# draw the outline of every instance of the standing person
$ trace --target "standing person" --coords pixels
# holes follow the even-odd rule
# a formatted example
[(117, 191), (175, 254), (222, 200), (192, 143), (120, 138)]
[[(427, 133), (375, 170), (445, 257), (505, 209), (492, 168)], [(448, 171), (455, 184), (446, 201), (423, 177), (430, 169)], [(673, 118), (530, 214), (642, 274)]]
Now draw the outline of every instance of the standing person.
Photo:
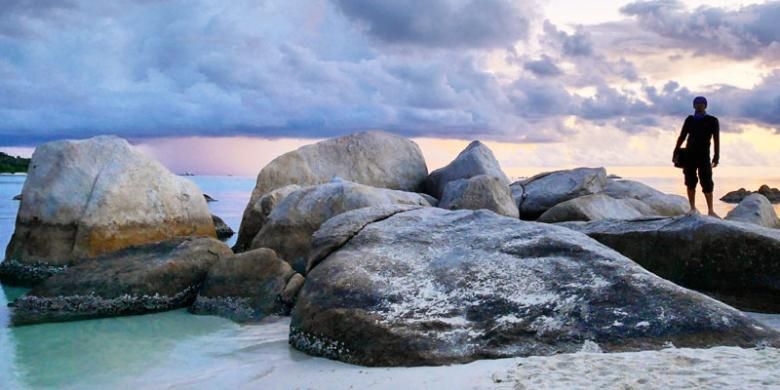
[[(714, 183), (712, 177), (712, 168), (718, 167), (720, 146), (719, 137), (719, 122), (717, 118), (706, 113), (707, 103), (706, 98), (699, 96), (694, 99), (693, 104), (695, 111), (694, 115), (689, 115), (685, 120), (675, 148), (675, 155), (679, 150), (683, 142), (687, 137), (687, 153), (684, 163), (683, 170), (690, 207), (690, 213), (697, 213), (695, 201), (697, 182), (701, 182), (701, 186), (708, 206), (708, 215), (719, 218), (713, 208), (713, 195)], [(714, 155), (710, 162), (710, 139), (714, 140)]]

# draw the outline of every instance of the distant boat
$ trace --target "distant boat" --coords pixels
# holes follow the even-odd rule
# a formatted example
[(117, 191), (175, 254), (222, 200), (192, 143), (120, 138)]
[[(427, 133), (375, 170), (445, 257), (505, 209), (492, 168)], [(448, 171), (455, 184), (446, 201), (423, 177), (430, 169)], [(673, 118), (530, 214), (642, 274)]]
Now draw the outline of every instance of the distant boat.
[(195, 176), (195, 174), (191, 172), (187, 171), (186, 171), (183, 173), (178, 174), (181, 176)]

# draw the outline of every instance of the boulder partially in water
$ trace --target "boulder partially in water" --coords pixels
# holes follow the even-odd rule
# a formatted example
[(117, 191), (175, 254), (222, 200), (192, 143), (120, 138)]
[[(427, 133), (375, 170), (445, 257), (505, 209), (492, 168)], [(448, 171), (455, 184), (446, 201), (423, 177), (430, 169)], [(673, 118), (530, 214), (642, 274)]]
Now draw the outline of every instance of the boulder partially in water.
[(485, 175), (479, 175), (466, 179), (460, 179), (450, 182), (446, 185), (441, 199), (437, 206), (449, 210), (467, 209), (473, 210), (484, 209), (490, 210), (502, 215), (517, 218), (519, 217), (518, 209), (512, 197), (511, 191), (507, 183), (496, 177)]
[(756, 192), (760, 194), (765, 196), (770, 202), (775, 203), (780, 202), (780, 189), (772, 187), (771, 188), (767, 185), (761, 185)]
[(61, 270), (75, 259), (94, 257), (130, 246), (184, 236), (215, 237), (215, 230), (207, 204), (200, 190), (191, 181), (173, 174), (160, 164), (129, 145), (124, 139), (102, 136), (80, 141), (56, 141), (36, 147), (24, 186), (14, 234), (6, 250), (5, 261), (0, 268), (0, 279), (5, 283), (34, 284), (50, 271)]
[(52, 276), (12, 303), (12, 324), (17, 325), (68, 321), (149, 313), (169, 310), (189, 306), (194, 300), (210, 266), (222, 257), (230, 256), (232, 252), (224, 243), (212, 238), (179, 238), (156, 243), (131, 247), (95, 258), (83, 260), (69, 267), (63, 272)]
[(780, 227), (780, 222), (773, 206), (765, 196), (758, 193), (754, 193), (744, 198), (737, 207), (730, 211), (725, 218), (726, 220), (756, 224), (763, 227), (774, 228)]
[(536, 220), (547, 210), (560, 203), (576, 198), (601, 192), (607, 184), (606, 172), (605, 168), (578, 168), (570, 170), (566, 170), (543, 173), (524, 180), (519, 181), (512, 184), (513, 195), (517, 200), (521, 220)]
[[(219, 259), (211, 268), (190, 311), (196, 314), (214, 314), (239, 322), (259, 320), (269, 315), (288, 315), (302, 281), (292, 277), (298, 274), (283, 260), (279, 258), (273, 250), (264, 247)], [(291, 289), (286, 288), (292, 282)]]
[(627, 258), (577, 232), (554, 225), (526, 222), (485, 211), (450, 211), (437, 208), (420, 208), (361, 224), (384, 214), (355, 210), (364, 217), (350, 218), (347, 213), (338, 216), (344, 225), (329, 220), (315, 235), (334, 238), (332, 246), (320, 241), (322, 259), (312, 258), (312, 266), (292, 313), (290, 345), (310, 354), (368, 366), (440, 365), (482, 359), (575, 352), (596, 342), (603, 351), (630, 351), (662, 348), (670, 343), (680, 347), (708, 347), (716, 345), (754, 346), (763, 343), (780, 346), (780, 335), (729, 306), (655, 276)]
[(232, 237), (235, 233), (230, 226), (225, 223), (221, 218), (215, 215), (212, 215), (212, 220), (214, 224), (217, 238), (224, 241)]
[(661, 277), (686, 287), (698, 290), (742, 309), (752, 311), (780, 312), (780, 230), (743, 223), (737, 223), (699, 215), (627, 221), (605, 220), (583, 223), (566, 223), (560, 224), (581, 232), (616, 250)]
[(636, 199), (616, 199), (602, 193), (575, 198), (558, 204), (549, 209), (536, 220), (539, 222), (551, 223), (569, 221), (589, 221), (605, 219), (632, 219), (656, 215), (648, 205), (641, 201)]
[(438, 199), (441, 199), (448, 183), (460, 179), (468, 179), (480, 175), (486, 175), (496, 177), (505, 185), (509, 185), (509, 180), (501, 169), (497, 160), (490, 149), (485, 145), (479, 141), (473, 141), (448, 165), (432, 172), (425, 180), (424, 188), (426, 193)]
[(758, 190), (753, 192), (747, 190), (743, 188), (737, 189), (739, 190), (729, 192), (720, 199), (723, 201), (729, 203), (739, 203), (744, 199), (752, 194), (756, 193), (760, 194), (764, 196), (772, 203), (780, 203), (780, 189), (770, 187), (765, 184), (760, 186)]
[(303, 188), (289, 195), (273, 209), (262, 229), (252, 241), (251, 248), (271, 248), (298, 272), (304, 274), (313, 233), (328, 219), (347, 211), (372, 206), (399, 204), (422, 206), (431, 206), (426, 198), (417, 193), (378, 188), (337, 179), (329, 183)]

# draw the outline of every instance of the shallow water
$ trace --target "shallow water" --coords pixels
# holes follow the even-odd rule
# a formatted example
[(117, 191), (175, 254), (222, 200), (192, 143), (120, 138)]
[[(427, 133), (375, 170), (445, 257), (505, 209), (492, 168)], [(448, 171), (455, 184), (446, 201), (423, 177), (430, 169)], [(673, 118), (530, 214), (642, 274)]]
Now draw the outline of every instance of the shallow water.
[[(260, 325), (238, 325), (218, 317), (190, 315), (184, 310), (147, 315), (9, 328), (7, 304), (26, 290), (4, 286), (0, 290), (0, 388), (75, 388), (79, 389), (128, 388), (344, 388), (523, 388), (596, 386), (608, 388), (642, 388), (663, 383), (684, 386), (767, 388), (780, 387), (780, 352), (776, 349), (715, 348), (707, 350), (672, 349), (656, 352), (616, 354), (593, 354), (585, 353), (536, 358), (481, 361), (459, 366), (404, 368), (365, 368), (308, 356), (289, 348), (286, 341), (289, 319), (271, 319)], [(219, 200), (210, 204), (211, 210), (237, 231), (242, 213), (254, 184), (254, 178), (197, 176), (192, 178), (206, 193)], [(21, 191), (24, 176), (0, 176), (0, 245), (6, 246), (11, 236), (18, 203), (10, 199)], [(745, 181), (735, 179), (722, 181), (724, 192), (741, 187), (755, 189), (760, 184), (780, 185), (780, 180)], [(666, 192), (679, 192), (678, 180), (674, 178), (640, 179)], [(780, 330), (780, 315), (755, 315), (758, 319)], [(723, 203), (718, 206), (723, 213), (733, 206)], [(679, 367), (683, 362), (688, 366), (669, 371), (670, 366)]]
[[(714, 178), (715, 186), (713, 193), (714, 203), (714, 209), (721, 217), (725, 217), (728, 212), (734, 208), (737, 204), (731, 204), (720, 201), (719, 199), (729, 192), (743, 188), (752, 191), (756, 191), (761, 185), (766, 184), (771, 187), (780, 188), (780, 177), (774, 178), (742, 178), (726, 177), (722, 178), (717, 176)], [(666, 193), (676, 194), (687, 197), (682, 175), (681, 173), (679, 177), (655, 177), (635, 179)], [(697, 208), (701, 211), (706, 211), (706, 202), (699, 186), (696, 202)], [(780, 216), (780, 204), (775, 204), (774, 207)]]

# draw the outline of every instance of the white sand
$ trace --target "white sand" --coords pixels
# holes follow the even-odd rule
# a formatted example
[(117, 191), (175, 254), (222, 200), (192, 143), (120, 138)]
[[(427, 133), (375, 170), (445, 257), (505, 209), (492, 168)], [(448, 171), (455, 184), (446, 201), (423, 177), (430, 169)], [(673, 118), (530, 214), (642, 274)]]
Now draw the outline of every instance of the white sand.
[[(722, 347), (702, 350), (669, 348), (661, 351), (609, 354), (584, 352), (554, 356), (477, 361), (469, 364), (438, 367), (390, 368), (366, 368), (308, 356), (288, 347), (287, 338), (289, 319), (280, 319), (267, 324), (241, 327), (239, 331), (217, 337), (174, 350), (167, 364), (144, 374), (132, 388), (176, 388), (343, 389), (539, 389), (551, 388), (560, 389), (585, 388), (616, 389), (720, 388), (725, 389), (780, 389), (780, 350), (775, 348), (749, 349)], [(780, 315), (755, 315), (759, 319), (776, 327), (780, 326)], [(203, 357), (204, 367), (193, 361), (191, 347), (201, 354), (212, 354)], [(184, 362), (190, 367), (182, 371)]]

